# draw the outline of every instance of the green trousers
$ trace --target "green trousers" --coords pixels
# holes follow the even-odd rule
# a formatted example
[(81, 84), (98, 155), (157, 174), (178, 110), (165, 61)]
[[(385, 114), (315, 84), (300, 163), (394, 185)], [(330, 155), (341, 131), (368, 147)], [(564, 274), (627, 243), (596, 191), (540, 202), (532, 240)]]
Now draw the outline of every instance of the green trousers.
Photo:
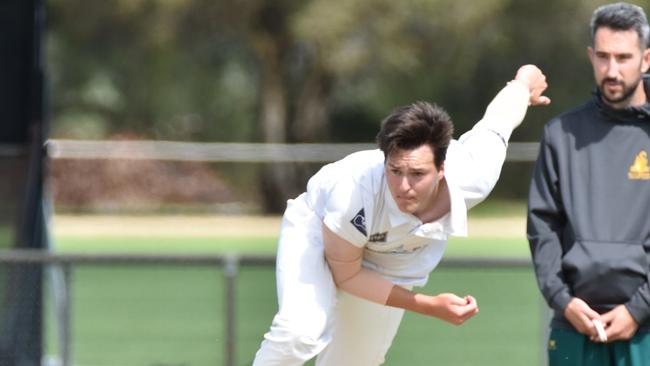
[(549, 366), (650, 366), (650, 333), (645, 332), (636, 334), (630, 341), (618, 341), (604, 344), (591, 342), (588, 337), (575, 331), (560, 329), (552, 329), (548, 340), (548, 354)]

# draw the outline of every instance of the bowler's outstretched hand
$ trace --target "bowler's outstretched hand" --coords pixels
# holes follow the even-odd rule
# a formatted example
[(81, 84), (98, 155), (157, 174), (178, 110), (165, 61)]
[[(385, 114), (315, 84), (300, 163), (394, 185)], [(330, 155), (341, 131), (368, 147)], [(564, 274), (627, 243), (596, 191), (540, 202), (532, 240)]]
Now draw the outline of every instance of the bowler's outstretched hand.
[(546, 77), (538, 67), (532, 64), (528, 64), (520, 67), (516, 73), (515, 80), (522, 83), (527, 86), (530, 92), (530, 96), (529, 105), (547, 105), (551, 103), (551, 101), (549, 97), (542, 95), (545, 90), (547, 89), (548, 85), (546, 81)]

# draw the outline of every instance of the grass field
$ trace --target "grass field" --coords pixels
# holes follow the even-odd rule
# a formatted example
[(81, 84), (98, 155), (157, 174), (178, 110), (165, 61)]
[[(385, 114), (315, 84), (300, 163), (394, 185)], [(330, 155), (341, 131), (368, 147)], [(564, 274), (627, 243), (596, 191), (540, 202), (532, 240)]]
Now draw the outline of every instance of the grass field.
[[(97, 266), (83, 265), (74, 270), (73, 303), (73, 346), (75, 366), (195, 366), (223, 364), (224, 331), (223, 274), (221, 269), (171, 266)], [(543, 308), (531, 269), (462, 269), (440, 268), (434, 272), (424, 291), (430, 293), (451, 292), (474, 295), (478, 300), (481, 311), (474, 319), (459, 328), (434, 319), (407, 313), (385, 364), (390, 366), (447, 365), (537, 365), (541, 358)], [(280, 222), (278, 217), (169, 216), (165, 217), (133, 216), (129, 217), (56, 215), (52, 225), (56, 250), (63, 252), (106, 253), (165, 253), (220, 254), (227, 253), (274, 254), (276, 237)], [(237, 279), (237, 365), (248, 365), (276, 309), (273, 267), (243, 267)], [(525, 238), (523, 215), (496, 216), (479, 212), (470, 221), (470, 239), (453, 238), (446, 256), (529, 257)], [(50, 317), (48, 350), (53, 353), (56, 345)]]
[[(64, 252), (76, 252), (95, 253), (99, 252), (152, 253), (207, 253), (216, 254), (235, 253), (274, 254), (276, 249), (276, 239), (280, 226), (280, 217), (270, 216), (255, 217), (237, 216), (162, 216), (72, 216), (56, 215), (52, 224), (57, 250)], [(445, 256), (484, 256), (527, 257), (529, 252), (525, 238), (525, 221), (523, 215), (495, 217), (491, 216), (478, 215), (470, 217), (468, 238), (452, 238)]]

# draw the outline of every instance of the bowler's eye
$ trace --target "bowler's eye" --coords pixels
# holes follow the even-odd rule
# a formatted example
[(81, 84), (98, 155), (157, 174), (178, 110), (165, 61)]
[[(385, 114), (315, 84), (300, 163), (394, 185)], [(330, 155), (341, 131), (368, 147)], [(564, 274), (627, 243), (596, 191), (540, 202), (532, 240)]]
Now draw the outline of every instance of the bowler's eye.
[(399, 176), (401, 175), (401, 171), (400, 170), (395, 168), (391, 168), (390, 171), (393, 175)]

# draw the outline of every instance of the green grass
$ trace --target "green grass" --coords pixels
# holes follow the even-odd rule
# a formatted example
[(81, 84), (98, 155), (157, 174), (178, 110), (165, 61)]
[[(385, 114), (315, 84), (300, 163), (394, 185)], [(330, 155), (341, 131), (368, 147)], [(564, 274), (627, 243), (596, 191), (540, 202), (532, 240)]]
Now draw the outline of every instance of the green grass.
[[(504, 269), (468, 270), (442, 268), (434, 271), (428, 284), (420, 291), (429, 293), (453, 292), (460, 295), (473, 294), (478, 300), (480, 311), (475, 317), (462, 326), (453, 326), (436, 319), (412, 313), (406, 314), (394, 343), (387, 357), (386, 366), (469, 365), (540, 365), (542, 341), (542, 303), (535, 286), (532, 271), (527, 269)], [(276, 309), (275, 302), (268, 304), (270, 298), (274, 299), (274, 283), (271, 274), (265, 269), (246, 270), (240, 281), (248, 286), (240, 286), (238, 297), (240, 304), (238, 348), (238, 365), (249, 365), (261, 339), (261, 335), (265, 332)]]
[[(204, 237), (193, 238), (173, 237), (101, 237), (93, 238), (73, 236), (75, 237), (57, 237), (57, 250), (61, 252), (88, 253), (131, 253), (182, 254), (251, 254), (274, 255), (277, 247), (276, 238), (248, 238), (244, 237), (234, 238)], [(450, 239), (445, 255), (455, 257), (469, 256), (488, 257), (529, 257), (528, 244), (525, 239), (515, 238), (459, 238), (455, 237)]]
[[(224, 333), (224, 285), (222, 269), (165, 265), (143, 266), (124, 265), (118, 266), (82, 265), (75, 268), (72, 297), (74, 364), (82, 366), (182, 366), (223, 365)], [(541, 357), (543, 305), (537, 290), (532, 269), (465, 269), (439, 268), (432, 273), (429, 283), (420, 291), (428, 293), (454, 292), (460, 295), (471, 294), (479, 300), (480, 314), (459, 328), (435, 319), (408, 313), (405, 317), (385, 365), (391, 366), (448, 365), (538, 365)], [(217, 254), (235, 253), (274, 255), (277, 238), (169, 237), (100, 237), (56, 236), (55, 243), (60, 252), (102, 253)], [(273, 267), (241, 267), (237, 276), (236, 344), (238, 365), (250, 365), (255, 352), (277, 309)], [(487, 257), (529, 257), (527, 244), (524, 238), (451, 238), (446, 257), (480, 256)], [(56, 344), (52, 329), (53, 322), (49, 311), (48, 351), (53, 354)]]
[(241, 237), (235, 238), (201, 237), (140, 237), (116, 236), (91, 238), (84, 236), (74, 236), (66, 237), (57, 237), (56, 244), (57, 250), (61, 252), (88, 253), (129, 253), (133, 254), (142, 253), (169, 254), (230, 254), (228, 253), (274, 255), (276, 248), (276, 238), (253, 238)]
[(521, 238), (457, 238), (455, 237), (450, 239), (445, 254), (446, 257), (492, 257), (518, 258), (530, 258), (530, 253), (528, 243), (525, 239)]
[(222, 287), (221, 273), (215, 269), (170, 267), (81, 267), (75, 272), (76, 284), (73, 296), (74, 322), (73, 331), (74, 337), (75, 365), (184, 365), (201, 365), (218, 364), (221, 357), (215, 350), (215, 344), (223, 333)]
[(508, 200), (488, 198), (483, 202), (474, 207), (469, 212), (470, 217), (507, 217), (512, 216), (523, 217), (526, 215), (527, 207), (526, 201), (518, 200)]
[(389, 355), (387, 365), (403, 365), (407, 359), (409, 365), (535, 365), (540, 361), (542, 344), (541, 329), (542, 314), (541, 301), (534, 283), (534, 277), (531, 270), (523, 269), (495, 269), (483, 270), (439, 269), (434, 272), (424, 291), (428, 293), (453, 292), (460, 295), (471, 294), (477, 298), (480, 310), (479, 314), (462, 326), (458, 327), (437, 320), (410, 313), (406, 315), (394, 346)]
[[(73, 345), (75, 365), (223, 365), (224, 333), (223, 285), (220, 270), (172, 267), (83, 266), (76, 270), (73, 298)], [(541, 342), (540, 332), (541, 306), (531, 271), (523, 269), (466, 270), (442, 268), (434, 272), (429, 283), (422, 291), (428, 293), (451, 292), (474, 295), (479, 301), (480, 313), (464, 325), (457, 328), (436, 319), (407, 313), (388, 357), (386, 365), (428, 365), (433, 363), (443, 365), (535, 365), (540, 356)], [(237, 282), (237, 365), (249, 365), (276, 309), (273, 268), (248, 267), (241, 269)]]

